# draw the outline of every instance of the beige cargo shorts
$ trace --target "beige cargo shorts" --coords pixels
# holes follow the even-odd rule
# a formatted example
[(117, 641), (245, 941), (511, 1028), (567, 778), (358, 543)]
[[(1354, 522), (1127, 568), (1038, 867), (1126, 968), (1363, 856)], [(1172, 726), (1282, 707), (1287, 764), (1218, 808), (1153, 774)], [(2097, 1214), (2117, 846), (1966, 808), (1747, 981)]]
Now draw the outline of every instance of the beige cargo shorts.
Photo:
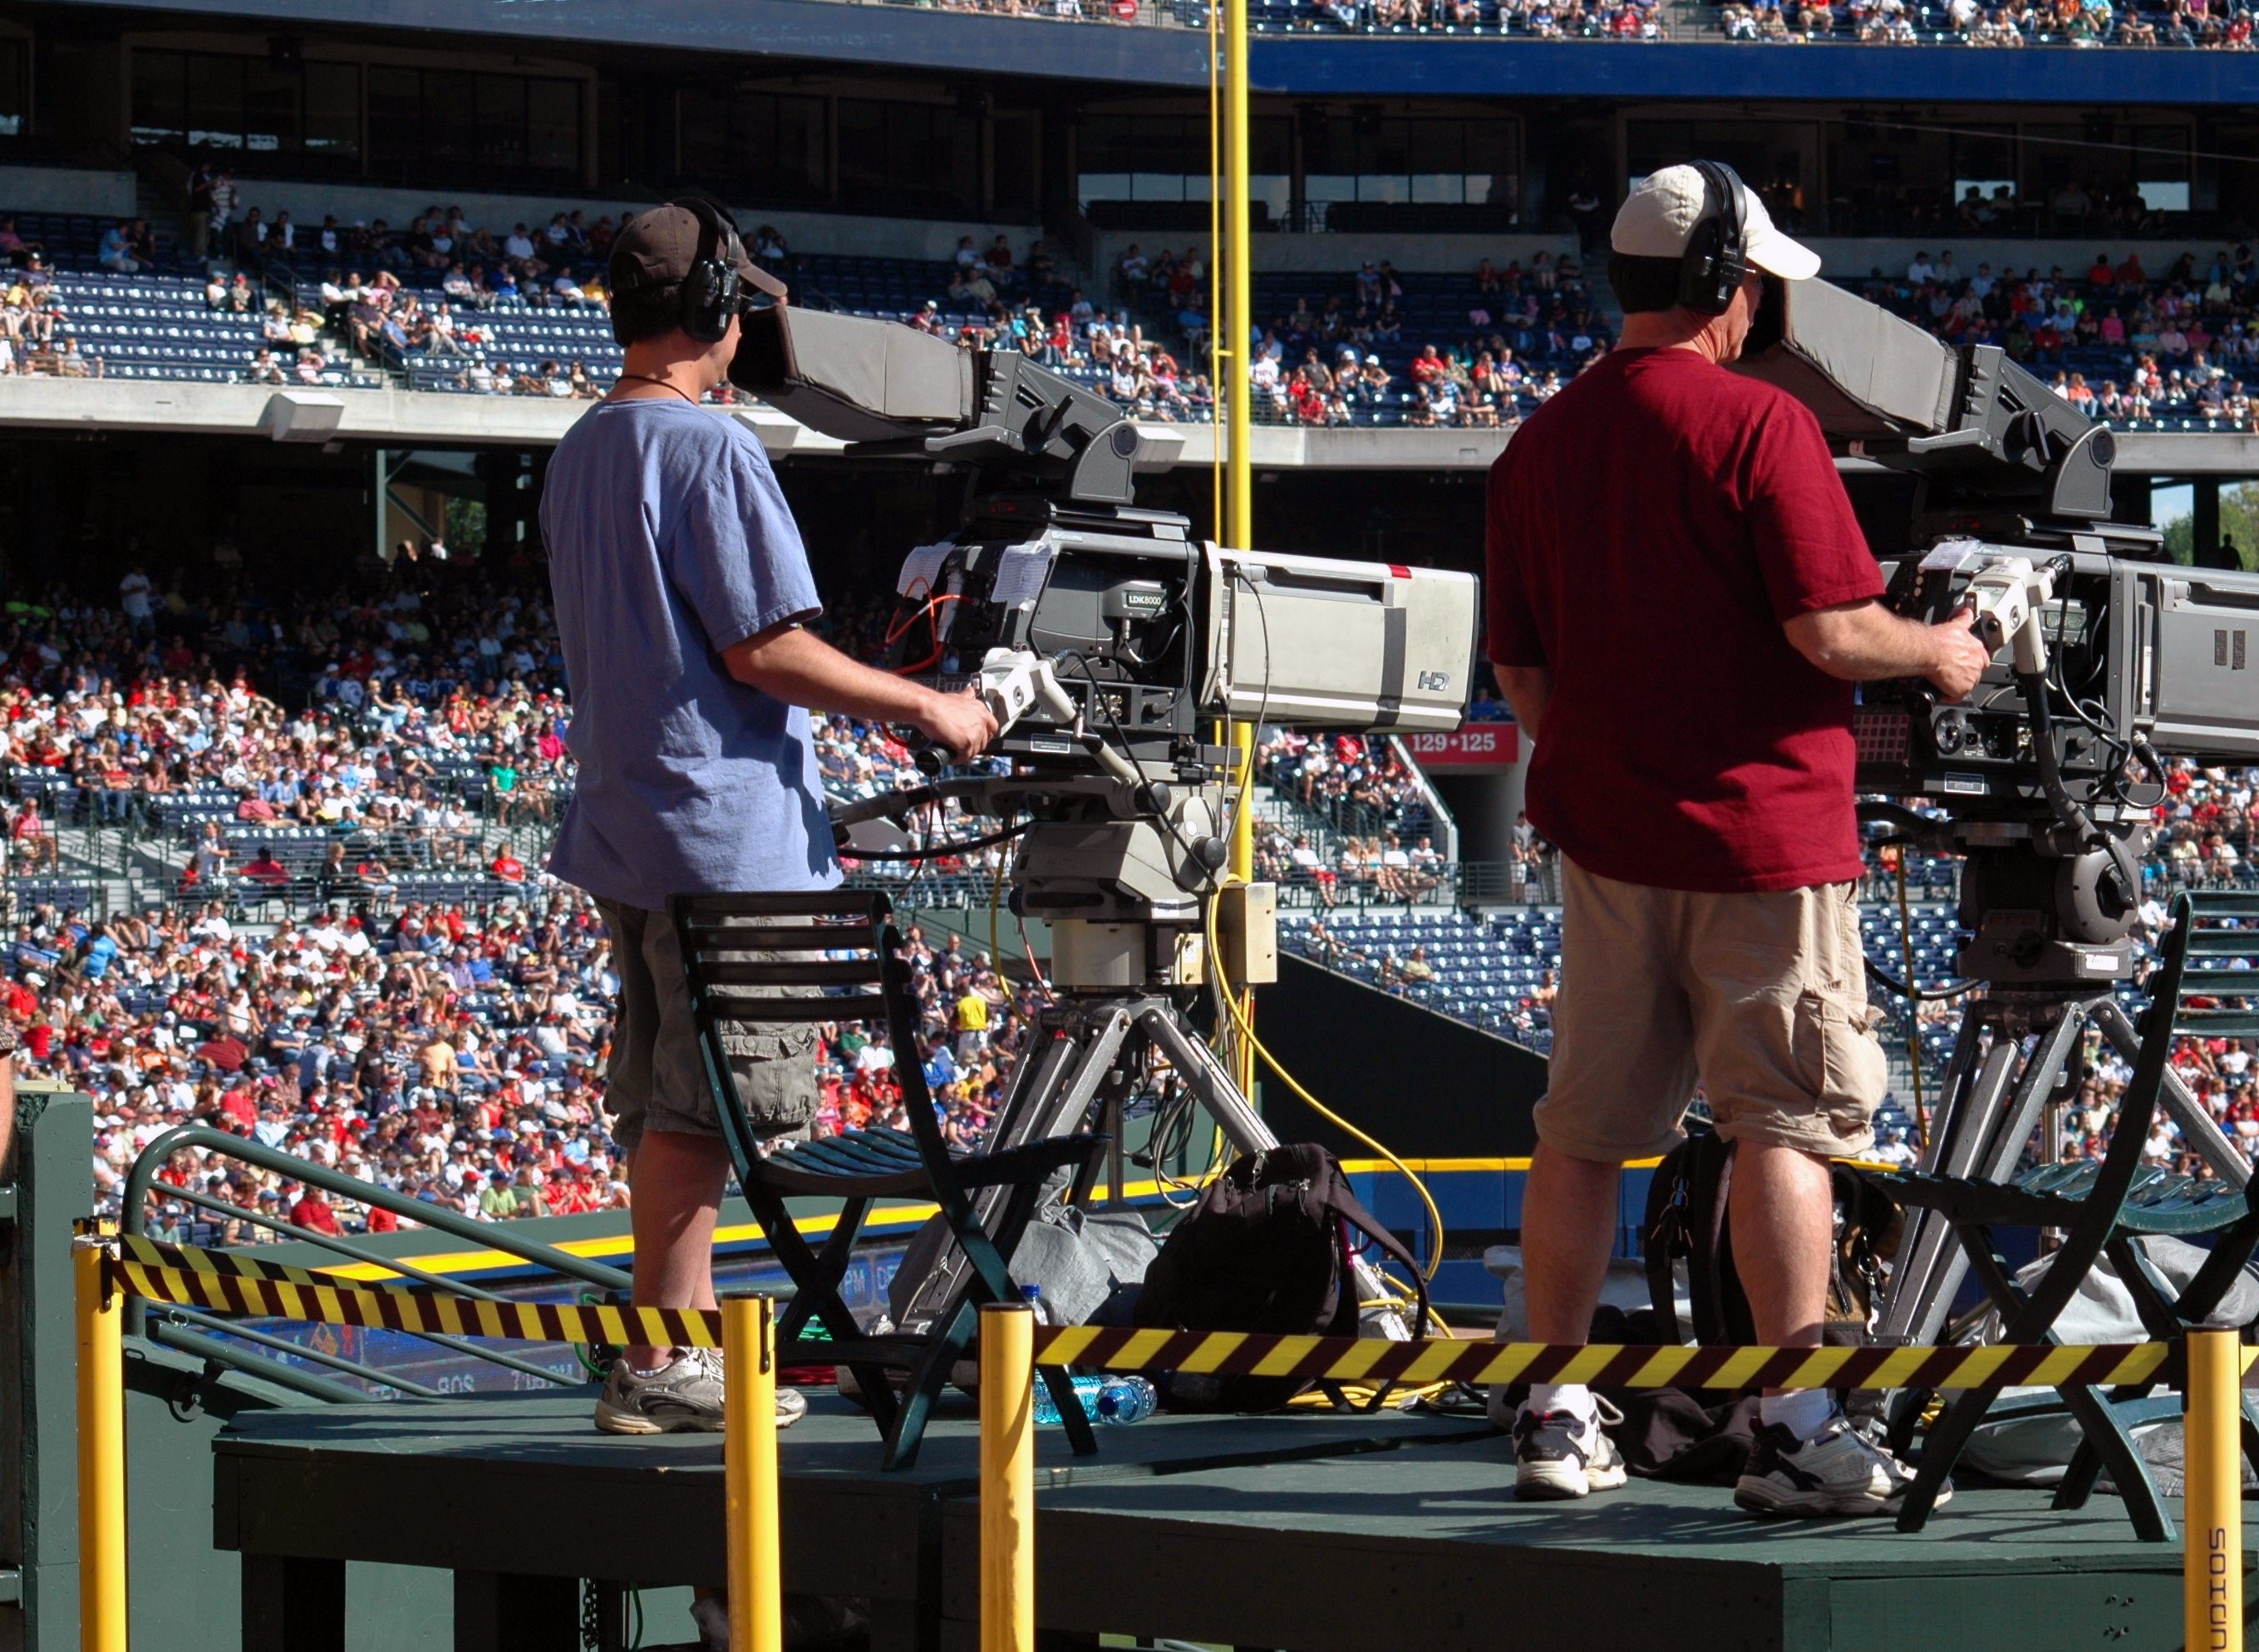
[(1870, 1026), (1854, 885), (1835, 884), (1776, 892), (1707, 894), (1653, 888), (1598, 877), (1564, 861), (1563, 953), (1548, 1093), (1534, 1111), (1539, 1137), (1556, 1150), (1589, 1161), (1620, 1162), (1662, 1155), (1684, 1136), (1681, 1123), (1699, 1078), (1720, 1133), (1731, 1139), (1773, 1143), (1826, 1156), (1855, 1157), (1872, 1146), (1871, 1118), (1885, 1093), (1886, 1058)]
[[(622, 1152), (631, 1153), (645, 1130), (719, 1136), (722, 1127), (701, 1053), (676, 933), (667, 915), (600, 900), (596, 902), (611, 939), (613, 965), (621, 984), (611, 1049), (606, 1069), (606, 1107), (612, 1116), (611, 1134)], [(723, 1043), (753, 1135), (780, 1139), (806, 1132), (820, 1093), (814, 1064), (817, 1029), (812, 1023), (723, 1023)], [(768, 955), (749, 950), (746, 958), (758, 960)]]

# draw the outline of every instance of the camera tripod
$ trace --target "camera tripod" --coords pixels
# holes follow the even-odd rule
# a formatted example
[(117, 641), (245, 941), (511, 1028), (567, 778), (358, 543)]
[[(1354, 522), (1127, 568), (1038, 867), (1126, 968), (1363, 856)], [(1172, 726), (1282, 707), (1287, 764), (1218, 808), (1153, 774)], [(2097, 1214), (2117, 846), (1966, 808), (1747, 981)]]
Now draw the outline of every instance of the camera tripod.
[[(1965, 853), (1962, 919), (1974, 935), (1960, 953), (1959, 967), (1983, 995), (1970, 997), (1950, 1057), (1919, 1169), (1935, 1175), (2000, 1182), (2012, 1177), (2030, 1138), (2054, 1108), (2075, 1098), (2084, 1074), (2084, 1039), (2091, 1029), (2130, 1066), (2141, 1054), (2141, 1033), (2113, 993), (2132, 973), (2131, 903), (2106, 880), (2106, 851), (2063, 857), (2047, 853), (2037, 840), (2007, 837), (1978, 825), (1955, 823), (1926, 846)], [(1943, 1331), (1969, 1264), (1947, 1222), (1934, 1210), (1912, 1209), (1875, 1328), (1878, 1342), (1932, 1344)], [(2229, 1137), (2168, 1065), (2159, 1102), (2194, 1151), (2228, 1185), (2240, 1188), (2250, 1181), (2251, 1167)], [(2113, 829), (2121, 844), (2134, 846), (2137, 828)]]
[[(1280, 1143), (1181, 1007), (1187, 988), (1204, 983), (1215, 965), (1201, 946), (1227, 820), (1221, 787), (1076, 775), (1058, 778), (944, 781), (901, 799), (958, 795), (983, 812), (1008, 815), (1026, 808), (1038, 815), (1023, 837), (1013, 874), (1012, 910), (1051, 920), (1056, 1000), (1041, 1011), (1005, 1102), (990, 1124), (991, 1151), (1069, 1134), (1094, 1124), (1109, 1136), (1108, 1198), (1122, 1199), (1127, 1165), (1121, 1129), (1157, 1057), (1212, 1120), (1236, 1154), (1260, 1153)], [(900, 1328), (919, 1331), (949, 1302), (966, 1258), (951, 1244), (906, 1305)], [(1361, 1303), (1385, 1302), (1396, 1295), (1375, 1266), (1353, 1257), (1353, 1282)], [(1407, 1340), (1411, 1331), (1393, 1307), (1367, 1310), (1366, 1321), (1391, 1340)], [(852, 806), (841, 823), (905, 807), (900, 799)], [(973, 1207), (985, 1226), (993, 1219), (1002, 1189), (977, 1193)], [(1095, 1192), (1088, 1174), (1067, 1196), (1080, 1202)]]

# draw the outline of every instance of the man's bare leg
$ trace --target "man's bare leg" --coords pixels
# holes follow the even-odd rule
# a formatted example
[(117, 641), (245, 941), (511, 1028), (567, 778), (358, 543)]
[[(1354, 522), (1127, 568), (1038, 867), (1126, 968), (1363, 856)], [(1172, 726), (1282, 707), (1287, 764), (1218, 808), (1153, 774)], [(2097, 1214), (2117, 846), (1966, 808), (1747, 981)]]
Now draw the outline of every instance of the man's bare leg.
[(1758, 1341), (1764, 1345), (1785, 1347), (1818, 1346), (1821, 1340), (1833, 1238), (1833, 1196), (1828, 1166), (1823, 1157), (1794, 1148), (1743, 1139), (1735, 1145), (1730, 1207), (1735, 1266), (1748, 1297)]
[(1615, 1239), (1620, 1205), (1621, 1164), (1574, 1157), (1541, 1143), (1533, 1157), (1525, 1188), (1521, 1229), (1527, 1310), (1532, 1340), (1550, 1343), (1583, 1343), (1588, 1337)]
[[(1525, 1192), (1521, 1225), (1526, 1302), (1531, 1336), (1548, 1344), (1583, 1344), (1587, 1339), (1614, 1246), (1618, 1218), (1621, 1168), (1618, 1162), (1582, 1159), (1541, 1143), (1534, 1157)], [(1595, 1397), (1581, 1384), (1531, 1384), (1514, 1425), (1517, 1499), (1577, 1498), (1625, 1484), (1625, 1465), (1601, 1430), (1601, 1415)]]
[[(629, 1162), (633, 1250), (633, 1303), (639, 1307), (712, 1309), (717, 1306), (712, 1275), (713, 1239), (730, 1163), (726, 1143), (717, 1136), (645, 1129)], [(663, 1365), (673, 1356), (667, 1349), (637, 1343), (624, 1352), (631, 1371), (650, 1371)]]

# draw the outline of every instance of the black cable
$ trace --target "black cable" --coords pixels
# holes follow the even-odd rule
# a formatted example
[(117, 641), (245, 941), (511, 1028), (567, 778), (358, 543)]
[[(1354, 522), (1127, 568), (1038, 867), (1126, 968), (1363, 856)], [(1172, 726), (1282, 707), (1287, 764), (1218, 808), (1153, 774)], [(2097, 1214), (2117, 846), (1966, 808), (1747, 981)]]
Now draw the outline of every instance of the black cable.
[(1895, 996), (1915, 1002), (1943, 1001), (1964, 995), (1983, 983), (1972, 979), (1947, 983), (1931, 988), (1911, 986), (1869, 957), (1863, 955), (1863, 962), (1868, 973)]
[(880, 861), (920, 861), (996, 845), (1026, 833), (1033, 822), (1022, 822), (1000, 831), (974, 838), (921, 846), (913, 850), (892, 851), (863, 850), (851, 845), (841, 848), (838, 852), (843, 859)]

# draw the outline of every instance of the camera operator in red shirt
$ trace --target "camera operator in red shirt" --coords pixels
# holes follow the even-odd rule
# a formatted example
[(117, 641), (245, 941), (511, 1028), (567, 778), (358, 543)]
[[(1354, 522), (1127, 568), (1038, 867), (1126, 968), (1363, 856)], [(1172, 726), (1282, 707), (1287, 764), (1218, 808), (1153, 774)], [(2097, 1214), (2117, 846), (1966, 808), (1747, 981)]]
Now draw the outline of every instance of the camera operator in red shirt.
[[(1862, 865), (1854, 808), (1853, 682), (1924, 676), (1956, 700), (1971, 691), (1988, 659), (1963, 616), (1933, 627), (1894, 616), (1815, 417), (1784, 391), (1731, 372), (1769, 281), (1812, 280), (1819, 258), (1775, 229), (1762, 203), (1727, 167), (1704, 162), (1663, 168), (1633, 189), (1614, 222), (1609, 279), (1627, 313), (1620, 344), (1532, 417), (1492, 468), (1488, 498), (1488, 648), (1505, 695), (1534, 744), (1527, 812), (1564, 856), (1564, 957), (1551, 1067), (1521, 1222), (1531, 1335), (1553, 1344), (1585, 1342), (1615, 1235), (1621, 1164), (1673, 1147), (1699, 1076), (1720, 1133), (1736, 1143), (1732, 1192), (1736, 1261), (1762, 1342), (1789, 1347), (1819, 1343), (1833, 1237), (1828, 1157), (1865, 1151), (1886, 1068), (1868, 1024), (1856, 896)], [(1851, 1428), (1826, 1390), (1769, 1394), (1737, 1503), (1757, 1513), (1806, 1515), (1893, 1510), (1911, 1473)], [(1624, 1484), (1625, 1470), (1582, 1385), (1534, 1384), (1515, 1422), (1518, 1496), (1564, 1499)]]

